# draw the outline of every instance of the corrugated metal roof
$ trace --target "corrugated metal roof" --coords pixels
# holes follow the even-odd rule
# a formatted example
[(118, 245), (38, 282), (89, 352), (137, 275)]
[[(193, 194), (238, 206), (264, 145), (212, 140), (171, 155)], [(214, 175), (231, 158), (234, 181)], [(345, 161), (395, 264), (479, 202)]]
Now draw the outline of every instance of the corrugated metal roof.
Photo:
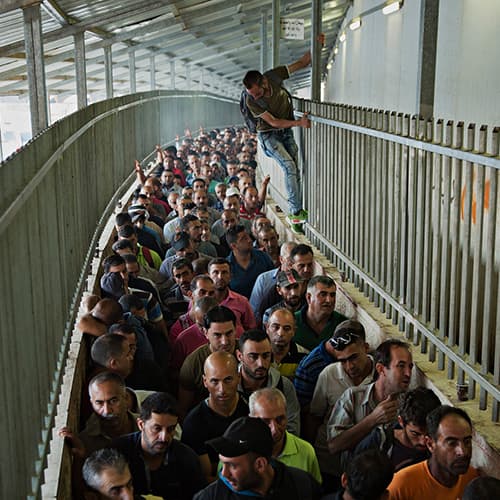
[[(260, 67), (261, 39), (261, 13), (267, 11), (268, 61), (271, 61), (270, 46), (272, 37), (271, 0), (251, 0), (243, 2), (239, 0), (185, 0), (181, 1), (159, 0), (42, 0), (42, 11), (45, 69), (49, 94), (64, 97), (75, 93), (74, 34), (85, 32), (88, 87), (91, 100), (102, 98), (105, 92), (104, 59), (104, 46), (112, 45), (112, 52), (115, 96), (129, 92), (129, 52), (133, 49), (136, 53), (137, 91), (150, 90), (150, 56), (155, 55), (157, 89), (171, 89), (171, 60), (176, 62), (176, 87), (187, 88), (186, 71), (190, 72), (192, 88), (198, 88), (219, 80), (218, 87), (236, 93), (239, 89), (242, 76), (249, 69)], [(28, 87), (25, 59), (23, 14), (20, 7), (35, 0), (3, 0), (0, 4), (0, 95), (27, 95)], [(305, 19), (305, 40), (280, 40), (280, 61), (288, 64), (299, 58), (309, 47), (312, 1), (291, 0), (286, 2), (281, 0), (281, 16)], [(322, 52), (322, 67), (324, 71), (340, 26), (351, 0), (323, 1), (323, 27), (327, 43)], [(291, 80), (294, 89), (310, 85), (310, 72), (303, 71)]]

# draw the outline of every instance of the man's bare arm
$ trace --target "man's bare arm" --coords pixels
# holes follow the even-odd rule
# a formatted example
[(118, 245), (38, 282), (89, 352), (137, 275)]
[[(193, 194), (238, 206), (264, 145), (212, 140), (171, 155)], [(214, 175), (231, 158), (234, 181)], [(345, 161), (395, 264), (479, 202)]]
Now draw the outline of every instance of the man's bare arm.
[(308, 112), (304, 113), (302, 117), (297, 120), (279, 119), (275, 118), (272, 114), (267, 111), (260, 115), (259, 117), (274, 128), (291, 128), (297, 126), (305, 128), (311, 128), (311, 123), (308, 117)]

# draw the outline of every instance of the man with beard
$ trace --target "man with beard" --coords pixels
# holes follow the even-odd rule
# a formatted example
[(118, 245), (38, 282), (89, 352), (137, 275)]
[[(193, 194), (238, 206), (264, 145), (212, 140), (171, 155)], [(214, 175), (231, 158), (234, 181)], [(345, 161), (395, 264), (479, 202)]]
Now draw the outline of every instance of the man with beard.
[(71, 446), (73, 453), (78, 456), (83, 457), (96, 450), (110, 446), (112, 439), (136, 431), (137, 427), (134, 415), (127, 410), (126, 390), (125, 383), (122, 377), (116, 373), (106, 371), (100, 373), (91, 379), (88, 388), (89, 396), (93, 412), (87, 421), (84, 430), (76, 437), (67, 426), (59, 430), (59, 435), (65, 438), (67, 443)]
[(306, 289), (304, 281), (293, 268), (288, 271), (280, 271), (277, 276), (276, 283), (276, 290), (281, 299), (279, 302), (265, 310), (262, 319), (263, 325), (265, 326), (269, 319), (270, 314), (277, 309), (285, 308), (293, 314), (306, 305), (305, 296)]
[(218, 455), (205, 444), (208, 440), (222, 435), (230, 424), (238, 418), (248, 415), (249, 409), (247, 404), (240, 396), (237, 390), (240, 379), (237, 360), (233, 355), (225, 352), (213, 352), (206, 360), (204, 366), (203, 382), (210, 396), (190, 411), (183, 423), (182, 441), (193, 449), (198, 455), (206, 478), (210, 482), (215, 481), (218, 461)]
[(254, 329), (243, 333), (239, 340), (239, 347), (236, 354), (240, 364), (240, 374), (241, 378), (239, 390), (247, 401), (251, 394), (256, 390), (267, 387), (275, 387), (281, 391), (285, 395), (287, 403), (287, 416), (288, 422), (287, 429), (292, 433), (296, 435), (300, 435), (300, 408), (293, 385), (290, 380), (282, 376), (276, 368), (271, 367), (272, 357), (272, 352), (271, 343), (268, 336), (262, 330)]
[(281, 374), (293, 381), (296, 370), (301, 360), (307, 354), (304, 352), (300, 352), (297, 346), (292, 339), (295, 333), (295, 318), (292, 312), (284, 308), (278, 308), (272, 313), (266, 325), (266, 330), (271, 343), (273, 354), (273, 366), (278, 369)]
[(179, 376), (179, 399), (181, 415), (185, 416), (190, 409), (204, 399), (208, 394), (207, 390), (203, 383), (203, 369), (205, 361), (211, 353), (220, 351), (229, 353), (234, 355), (236, 347), (236, 318), (233, 312), (228, 308), (220, 305), (213, 308), (206, 313), (203, 319), (203, 332), (209, 342), (189, 354), (182, 365)]
[(114, 440), (112, 446), (124, 455), (129, 465), (133, 480), (135, 492), (139, 494), (151, 494), (174, 500), (191, 500), (194, 494), (206, 485), (197, 455), (188, 447), (174, 438), (175, 431), (179, 416), (175, 400), (168, 393), (157, 393), (150, 394), (142, 403), (140, 416), (137, 420), (139, 431)]
[[(347, 389), (337, 401), (329, 418), (327, 428), (328, 446), (331, 453), (342, 453), (342, 469), (350, 458), (352, 450), (371, 433), (374, 428), (380, 426), (381, 431), (385, 437), (385, 425), (395, 423), (399, 405), (398, 400), (401, 393), (407, 391), (409, 386), (413, 367), (412, 357), (408, 344), (395, 339), (391, 339), (384, 342), (376, 349), (374, 358), (375, 364), (374, 382), (368, 385), (361, 385)], [(342, 470), (332, 471), (339, 475)], [(384, 446), (383, 438), (380, 446)], [(368, 447), (366, 441), (362, 445)]]
[(430, 459), (405, 468), (396, 473), (393, 480), (389, 486), (390, 498), (397, 500), (414, 500), (426, 498), (435, 498), (441, 500), (454, 500), (461, 497), (466, 485), (473, 479), (478, 476), (478, 471), (470, 465), (472, 453), (472, 423), (468, 415), (463, 410), (449, 406), (443, 405), (432, 411), (427, 418), (427, 433), (425, 440), (427, 448), (431, 454)]
[(331, 334), (339, 324), (348, 318), (335, 311), (336, 297), (336, 285), (332, 278), (325, 276), (315, 276), (310, 279), (307, 287), (306, 298), (307, 304), (299, 311), (295, 313), (297, 329), (294, 339), (295, 342), (309, 351), (318, 346), (321, 342), (330, 338)]
[(307, 473), (302, 470), (291, 467), (272, 459), (273, 440), (270, 429), (261, 419), (249, 417), (242, 417), (230, 425), (222, 436), (211, 440), (207, 444), (217, 452), (222, 465), (222, 469), (218, 480), (196, 495), (193, 500), (233, 500), (253, 498), (266, 498), (276, 500), (318, 500), (321, 496), (319, 484)]

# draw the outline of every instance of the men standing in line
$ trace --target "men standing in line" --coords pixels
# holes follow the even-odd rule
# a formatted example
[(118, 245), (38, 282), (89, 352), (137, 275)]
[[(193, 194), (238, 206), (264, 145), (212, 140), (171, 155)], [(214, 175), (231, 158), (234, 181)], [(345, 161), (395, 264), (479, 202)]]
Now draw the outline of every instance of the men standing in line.
[(461, 409), (444, 405), (432, 411), (427, 418), (427, 428), (426, 445), (431, 454), (429, 460), (421, 462), (403, 469), (396, 473), (389, 487), (391, 499), (398, 500), (418, 500), (426, 498), (435, 498), (441, 500), (455, 500), (462, 497), (463, 492), (467, 484), (478, 475), (477, 470), (470, 466), (472, 451), (472, 423), (468, 415)]

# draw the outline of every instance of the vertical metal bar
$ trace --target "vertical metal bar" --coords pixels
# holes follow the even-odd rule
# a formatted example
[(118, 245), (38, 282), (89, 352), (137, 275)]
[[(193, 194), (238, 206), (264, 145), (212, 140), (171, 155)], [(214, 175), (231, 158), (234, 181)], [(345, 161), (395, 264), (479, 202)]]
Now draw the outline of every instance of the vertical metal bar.
[(37, 134), (48, 126), (49, 120), (49, 115), (44, 63), (42, 30), (41, 21), (40, 4), (36, 4), (23, 9), (24, 31), (27, 72), (29, 93), (30, 111), (32, 132), (33, 136)]
[[(500, 357), (497, 353), (500, 349), (500, 318), (495, 318), (495, 311), (500, 310), (499, 283), (494, 282), (495, 270), (494, 272), (495, 261), (497, 221), (498, 201), (498, 183), (499, 171), (489, 167), (487, 179), (489, 186), (488, 198), (485, 197), (485, 205), (488, 201), (488, 210), (485, 249), (485, 277), (484, 296), (490, 298), (485, 303), (483, 318), (483, 336), (481, 360), (481, 373), (485, 374), (494, 373), (494, 383), (500, 384)], [(492, 146), (488, 152), (493, 156), (499, 156), (499, 128), (494, 128), (492, 135)], [(498, 421), (498, 411), (499, 401), (493, 400), (493, 421)], [(480, 396), (480, 409), (485, 409), (487, 404), (486, 393), (482, 390)], [(495, 304), (495, 294), (497, 299)]]
[(191, 78), (191, 68), (189, 64), (187, 64), (186, 67), (186, 88), (187, 90), (191, 90), (192, 85)]
[(155, 89), (156, 91), (156, 65), (155, 56), (154, 54), (149, 57), (150, 77), (150, 90), (154, 91)]
[(105, 74), (106, 94), (106, 98), (110, 100), (113, 96), (113, 78), (112, 55), (112, 46), (107, 44), (104, 48), (104, 64)]
[[(461, 264), (460, 241), (460, 226), (461, 194), (463, 174), (462, 162), (453, 158), (452, 165), (452, 177), (453, 181), (451, 225), (450, 229), (451, 239), (450, 278), (449, 299), (450, 297), (449, 315), (448, 342), (450, 346), (455, 346), (457, 342), (459, 326), (460, 305), (459, 292), (461, 288), (460, 272)], [(454, 148), (461, 148), (463, 145), (463, 122), (459, 122), (456, 127), (454, 143)], [(454, 378), (455, 364), (449, 359), (448, 366), (448, 378)]]
[[(479, 351), (482, 340), (480, 336), (488, 334), (480, 329), (483, 321), (482, 314), (484, 303), (484, 296), (483, 237), (484, 202), (485, 182), (485, 168), (480, 165), (475, 165), (476, 182), (475, 197), (475, 213), (473, 204), (473, 220), (474, 226), (472, 235), (473, 253), (472, 282), (471, 299), (470, 303), (471, 311), (470, 344), (470, 363), (475, 364), (478, 360)], [(481, 126), (479, 133), (479, 147), (477, 148), (479, 153), (484, 153), (486, 149), (486, 142), (487, 130), (485, 126)], [(471, 380), (469, 383), (469, 398), (472, 399), (475, 395), (475, 382)]]
[[(459, 331), (459, 352), (463, 357), (467, 352), (468, 348), (467, 343), (469, 337), (470, 319), (470, 304), (471, 276), (470, 261), (472, 256), (470, 255), (471, 239), (472, 213), (473, 168), (473, 165), (469, 162), (464, 162), (465, 176), (465, 180), (463, 190), (465, 193), (463, 202), (463, 214), (462, 239), (461, 243), (462, 251), (462, 262), (461, 277), (460, 300), (459, 306), (460, 310)], [(467, 130), (467, 139), (466, 150), (472, 150), (474, 146), (475, 125), (471, 124)], [(463, 370), (458, 370), (458, 383), (463, 384), (465, 379)]]
[[(373, 208), (372, 212), (373, 216), (373, 243), (373, 268), (372, 275), (377, 283), (380, 283), (380, 267), (382, 239), (382, 222), (381, 205), (382, 199), (381, 187), (382, 167), (384, 170), (387, 166), (382, 164), (382, 139), (376, 138), (374, 142), (374, 150), (373, 181), (372, 187), (373, 191)], [(373, 115), (374, 119), (373, 128), (377, 130), (381, 128), (380, 123), (381, 111), (376, 110)], [(380, 307), (380, 298), (378, 294), (374, 294), (373, 298), (376, 307)]]
[(260, 58), (260, 69), (261, 73), (265, 72), (267, 67), (268, 49), (268, 45), (267, 32), (268, 28), (267, 24), (268, 18), (268, 14), (266, 10), (261, 11), (261, 35)]
[(314, 101), (321, 101), (321, 50), (322, 48), (319, 39), (322, 29), (322, 0), (311, 0), (312, 2), (311, 8), (312, 12), (311, 25), (311, 53), (312, 57), (311, 70), (311, 99)]
[(280, 57), (280, 36), (281, 32), (280, 19), (280, 0), (272, 0), (272, 66), (273, 68), (279, 65)]
[(170, 68), (171, 86), (170, 84), (171, 89), (176, 89), (176, 67), (175, 60), (171, 60), (170, 63)]
[(75, 55), (75, 71), (76, 83), (77, 105), (78, 109), (81, 109), (87, 106), (87, 82), (85, 52), (85, 32), (79, 32), (74, 35)]
[(128, 51), (129, 70), (130, 92), (131, 94), (136, 93), (136, 64), (135, 51), (136, 50), (132, 49)]

